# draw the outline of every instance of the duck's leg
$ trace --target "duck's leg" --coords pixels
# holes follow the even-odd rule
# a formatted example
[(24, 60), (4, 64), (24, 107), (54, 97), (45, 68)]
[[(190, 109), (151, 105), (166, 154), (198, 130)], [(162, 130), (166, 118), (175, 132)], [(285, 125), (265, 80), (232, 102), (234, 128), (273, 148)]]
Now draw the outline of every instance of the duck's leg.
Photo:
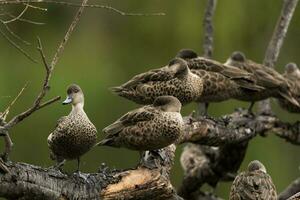
[(78, 157), (77, 160), (77, 172), (80, 172), (80, 157)]
[(248, 113), (252, 115), (254, 115), (253, 110), (252, 112), (255, 102), (251, 102), (250, 106), (248, 108)]
[(84, 174), (80, 172), (80, 157), (78, 157), (77, 160), (77, 169), (75, 173), (73, 174), (76, 176), (82, 179), (86, 182), (88, 182), (88, 176), (87, 176)]

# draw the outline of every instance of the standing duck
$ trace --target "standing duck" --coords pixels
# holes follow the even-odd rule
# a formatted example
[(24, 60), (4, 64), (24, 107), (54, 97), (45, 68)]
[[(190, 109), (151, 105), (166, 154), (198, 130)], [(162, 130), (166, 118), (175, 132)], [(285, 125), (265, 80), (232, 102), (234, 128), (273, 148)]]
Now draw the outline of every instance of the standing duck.
[(171, 61), (167, 66), (157, 69), (152, 70), (135, 76), (130, 80), (120, 86), (112, 88), (112, 91), (118, 95), (124, 97), (137, 103), (145, 105), (153, 103), (153, 102), (157, 97), (165, 95), (170, 95), (175, 97), (179, 99), (182, 104), (186, 104), (196, 100), (201, 94), (203, 90), (203, 86), (202, 79), (198, 76), (192, 73), (188, 67), (186, 62), (183, 59), (177, 58)]
[(106, 135), (105, 139), (104, 139), (97, 144), (115, 147), (124, 147), (129, 149), (141, 151), (156, 150), (166, 147), (175, 142), (180, 137), (183, 126), (183, 120), (180, 112), (181, 108), (181, 104), (179, 100), (172, 96), (162, 96), (156, 98), (152, 105), (148, 105), (129, 112), (112, 124), (103, 129), (103, 131)]
[(192, 72), (196, 74), (203, 79), (203, 92), (196, 101), (199, 102), (206, 103), (206, 110), (209, 102), (219, 102), (223, 101), (239, 96), (243, 96), (246, 91), (251, 91), (255, 92), (260, 91), (264, 88), (256, 85), (254, 77), (248, 72), (244, 70), (238, 68), (223, 64), (219, 62), (206, 58), (197, 56), (197, 53), (192, 50), (188, 49), (183, 49), (178, 52), (176, 56), (185, 60), (188, 66)]
[[(285, 66), (285, 71), (283, 75), (291, 85), (291, 92), (294, 98), (300, 103), (300, 71), (296, 64), (294, 63), (290, 63)], [(278, 102), (281, 107), (286, 110), (292, 113), (300, 113), (300, 107), (290, 103), (290, 102), (285, 99), (281, 98), (278, 98)]]
[(270, 97), (281, 98), (285, 99), (296, 106), (299, 106), (299, 104), (291, 94), (290, 85), (286, 79), (282, 75), (272, 68), (263, 65), (255, 62), (246, 58), (242, 52), (234, 52), (225, 64), (231, 65), (247, 71), (248, 72), (253, 74), (257, 81), (257, 84), (265, 88), (266, 89), (259, 92), (248, 92), (247, 94), (236, 98), (240, 100), (244, 100), (248, 101), (251, 100), (251, 104), (249, 108), (250, 112), (255, 102), (266, 99)]
[(68, 116), (64, 116), (59, 119), (57, 125), (55, 129), (48, 137), (48, 145), (51, 151), (50, 158), (57, 161), (57, 167), (61, 167), (66, 160), (72, 160), (77, 159), (78, 163), (77, 167), (77, 171), (79, 172), (80, 162), (80, 157), (91, 149), (95, 145), (97, 138), (97, 131), (95, 127), (89, 119), (83, 108), (84, 106), (84, 96), (82, 90), (77, 84), (73, 84), (68, 87), (67, 92), (67, 97), (63, 104), (64, 105), (68, 104), (72, 104), (72, 109)]
[(277, 196), (276, 189), (272, 181), (271, 177), (267, 174), (265, 166), (260, 162), (256, 160), (249, 163), (247, 171), (240, 173), (235, 179), (231, 187), (230, 195), (229, 199), (232, 200), (240, 200), (244, 199), (251, 200), (277, 200)]

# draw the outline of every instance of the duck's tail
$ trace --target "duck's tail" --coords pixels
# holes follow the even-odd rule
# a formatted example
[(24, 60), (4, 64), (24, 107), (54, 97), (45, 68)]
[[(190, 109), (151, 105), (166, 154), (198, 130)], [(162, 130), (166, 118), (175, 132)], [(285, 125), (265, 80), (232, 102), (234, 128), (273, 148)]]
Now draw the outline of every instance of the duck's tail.
[(285, 91), (285, 92), (280, 91), (279, 93), (281, 97), (282, 97), (294, 105), (300, 108), (300, 102), (299, 102), (293, 97), (289, 91)]

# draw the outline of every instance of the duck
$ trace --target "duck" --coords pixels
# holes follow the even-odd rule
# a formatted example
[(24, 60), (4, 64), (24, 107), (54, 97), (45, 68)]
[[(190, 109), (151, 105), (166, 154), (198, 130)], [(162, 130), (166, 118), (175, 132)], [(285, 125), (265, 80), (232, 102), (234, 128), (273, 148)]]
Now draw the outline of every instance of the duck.
[(201, 94), (203, 90), (203, 83), (201, 78), (190, 71), (187, 64), (184, 60), (179, 58), (175, 58), (170, 61), (168, 65), (160, 68), (150, 70), (144, 73), (139, 74), (135, 76), (127, 82), (120, 86), (114, 87), (111, 90), (117, 95), (143, 105), (152, 104), (157, 97), (166, 95), (176, 97), (183, 104), (187, 104), (191, 102), (196, 100)]
[(225, 65), (217, 61), (202, 57), (198, 56), (196, 52), (190, 49), (182, 49), (177, 53), (176, 57), (186, 60), (188, 66), (191, 70), (191, 72), (197, 75), (203, 79), (203, 92), (196, 101), (201, 103), (205, 103), (206, 107), (204, 112), (207, 113), (208, 103), (215, 102), (219, 102), (223, 101), (240, 96), (244, 95), (247, 91), (251, 91), (255, 92), (260, 91), (264, 88), (257, 85), (253, 76), (248, 72), (244, 70), (229, 65)]
[(234, 66), (253, 74), (257, 81), (257, 84), (265, 88), (264, 90), (257, 92), (249, 92), (245, 95), (239, 96), (235, 98), (237, 99), (245, 101), (251, 101), (251, 104), (248, 110), (251, 111), (256, 101), (263, 100), (272, 97), (279, 98), (283, 98), (292, 104), (298, 107), (300, 106), (296, 99), (292, 96), (289, 82), (279, 73), (274, 69), (258, 63), (246, 58), (245, 54), (239, 51), (234, 51), (231, 55), (227, 60), (225, 64)]
[(239, 174), (235, 179), (231, 187), (229, 200), (238, 200), (242, 199), (253, 200), (277, 200), (277, 194), (276, 189), (271, 177), (268, 173), (264, 165), (258, 160), (255, 160), (250, 162), (248, 166), (246, 171)]
[(122, 147), (140, 152), (147, 151), (155, 151), (168, 146), (176, 142), (180, 138), (184, 124), (182, 116), (180, 113), (182, 104), (176, 97), (170, 96), (160, 96), (155, 99), (153, 103), (131, 111), (127, 113), (110, 125), (104, 128), (103, 132), (107, 136), (96, 145), (102, 146), (109, 146), (118, 148)]
[(71, 112), (66, 116), (61, 117), (58, 121), (56, 126), (53, 132), (48, 136), (47, 140), (48, 146), (50, 150), (50, 159), (57, 161), (56, 167), (59, 168), (64, 164), (66, 160), (77, 160), (77, 170), (79, 173), (80, 163), (80, 157), (86, 153), (96, 144), (97, 140), (97, 129), (89, 119), (87, 115), (84, 110), (84, 95), (82, 90), (79, 86), (75, 84), (71, 84), (67, 89), (67, 96), (66, 100), (61, 103), (64, 105), (71, 104), (72, 108)]
[[(285, 67), (285, 71), (283, 74), (283, 75), (291, 85), (291, 92), (294, 98), (300, 103), (300, 70), (297, 65), (296, 63), (288, 63)], [(300, 113), (300, 107), (297, 106), (291, 103), (285, 99), (283, 98), (278, 98), (277, 101), (279, 103), (280, 107), (292, 113)]]

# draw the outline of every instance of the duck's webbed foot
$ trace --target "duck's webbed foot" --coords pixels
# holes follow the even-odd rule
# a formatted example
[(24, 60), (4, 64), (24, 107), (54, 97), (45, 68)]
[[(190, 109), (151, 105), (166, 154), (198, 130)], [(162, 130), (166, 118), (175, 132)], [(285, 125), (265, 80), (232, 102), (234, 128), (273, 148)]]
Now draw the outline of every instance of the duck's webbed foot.
[(146, 151), (142, 153), (140, 165), (147, 168), (152, 169), (157, 168), (159, 165), (160, 160), (164, 161), (165, 160), (167, 155), (166, 154), (162, 149), (158, 149), (156, 150)]
[(79, 171), (75, 171), (73, 174), (74, 179), (75, 178), (78, 178), (82, 180), (84, 182), (88, 182), (88, 180), (89, 174), (86, 174)]

